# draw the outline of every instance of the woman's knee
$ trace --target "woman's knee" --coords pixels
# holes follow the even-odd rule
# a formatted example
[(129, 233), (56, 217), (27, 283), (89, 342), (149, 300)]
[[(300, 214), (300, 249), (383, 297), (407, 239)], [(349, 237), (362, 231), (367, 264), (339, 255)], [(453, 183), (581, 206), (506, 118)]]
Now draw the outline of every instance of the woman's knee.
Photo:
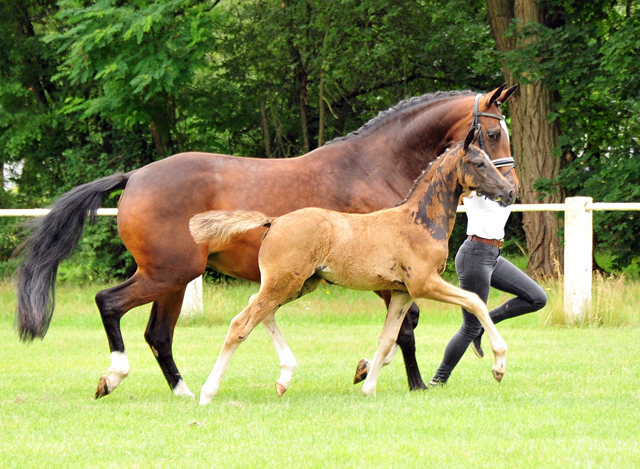
[(546, 306), (548, 299), (547, 295), (541, 287), (536, 291), (532, 292), (532, 297), (531, 295), (530, 303), (533, 309), (533, 311), (537, 311), (541, 309)]

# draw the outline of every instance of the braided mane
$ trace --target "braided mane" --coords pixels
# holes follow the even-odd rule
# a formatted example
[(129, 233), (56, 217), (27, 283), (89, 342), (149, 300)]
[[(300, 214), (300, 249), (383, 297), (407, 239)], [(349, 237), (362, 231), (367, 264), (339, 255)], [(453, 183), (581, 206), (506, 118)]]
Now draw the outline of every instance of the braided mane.
[(465, 91), (453, 91), (428, 93), (421, 96), (409, 98), (400, 102), (394, 106), (386, 110), (379, 113), (378, 115), (367, 122), (358, 129), (342, 137), (338, 137), (325, 143), (324, 145), (329, 145), (334, 143), (351, 139), (359, 135), (364, 132), (378, 127), (389, 121), (392, 117), (398, 113), (413, 107), (430, 102), (434, 102), (453, 97), (474, 95), (477, 93), (467, 90)]

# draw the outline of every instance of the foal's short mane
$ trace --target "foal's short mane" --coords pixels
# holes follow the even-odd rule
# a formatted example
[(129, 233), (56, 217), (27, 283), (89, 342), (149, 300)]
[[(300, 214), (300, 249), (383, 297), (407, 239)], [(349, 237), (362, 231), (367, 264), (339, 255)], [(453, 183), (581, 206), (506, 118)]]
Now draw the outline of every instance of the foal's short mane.
[(400, 202), (395, 205), (395, 207), (405, 204), (411, 196), (420, 182), (426, 177), (431, 169), (436, 166), (440, 163), (443, 157), (449, 153), (456, 155), (462, 147), (462, 143), (461, 143), (455, 147), (448, 149), (429, 164), (415, 180), (412, 187), (406, 197)]
[(421, 96), (409, 98), (400, 102), (394, 106), (384, 111), (381, 111), (378, 115), (367, 122), (358, 129), (342, 137), (335, 138), (325, 143), (325, 146), (334, 143), (351, 139), (368, 130), (376, 128), (390, 120), (392, 116), (400, 112), (418, 105), (434, 101), (461, 96), (466, 96), (475, 95), (476, 93), (468, 90), (462, 91), (455, 90), (453, 91), (428, 93)]

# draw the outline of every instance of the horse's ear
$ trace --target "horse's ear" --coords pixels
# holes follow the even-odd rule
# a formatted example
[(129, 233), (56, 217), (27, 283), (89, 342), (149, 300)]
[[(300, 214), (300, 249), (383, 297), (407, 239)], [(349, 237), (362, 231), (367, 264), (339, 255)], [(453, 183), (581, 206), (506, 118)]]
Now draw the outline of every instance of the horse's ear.
[(494, 91), (487, 104), (488, 107), (490, 107), (500, 98), (502, 93), (504, 89), (507, 85), (507, 83), (505, 83), (499, 87)]
[(499, 100), (500, 104), (502, 104), (507, 101), (508, 98), (514, 93), (518, 86), (517, 84), (513, 86), (504, 91), (502, 95)]
[(476, 136), (476, 129), (475, 127), (471, 127), (464, 141), (463, 150), (467, 151), (471, 143), (475, 140)]

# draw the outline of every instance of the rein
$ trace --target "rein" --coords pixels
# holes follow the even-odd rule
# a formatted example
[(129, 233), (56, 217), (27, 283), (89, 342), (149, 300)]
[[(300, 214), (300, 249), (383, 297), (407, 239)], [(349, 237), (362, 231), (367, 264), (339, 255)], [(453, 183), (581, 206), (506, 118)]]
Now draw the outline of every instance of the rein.
[[(477, 94), (474, 101), (473, 118), (471, 128), (475, 128), (478, 132), (482, 128), (479, 121), (479, 117), (488, 117), (504, 121), (506, 117), (497, 114), (484, 112), (479, 112), (479, 101), (483, 94)], [(515, 168), (516, 164), (514, 158), (509, 157), (507, 158), (501, 158), (496, 160), (492, 160), (492, 162), (496, 168), (507, 166), (511, 166), (503, 175), (505, 178), (508, 173)], [(479, 132), (478, 135), (478, 143), (481, 149), (487, 154), (489, 153), (485, 149), (482, 132)]]

